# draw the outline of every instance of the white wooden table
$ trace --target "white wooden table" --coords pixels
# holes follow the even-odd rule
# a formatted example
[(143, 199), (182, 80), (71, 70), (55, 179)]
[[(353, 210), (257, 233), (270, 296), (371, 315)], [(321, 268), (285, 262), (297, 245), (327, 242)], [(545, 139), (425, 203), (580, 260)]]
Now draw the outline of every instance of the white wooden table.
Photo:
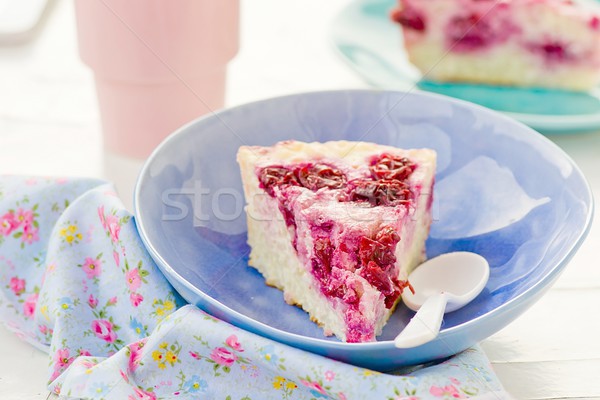
[[(125, 202), (130, 201), (133, 180), (141, 163), (123, 160), (125, 167), (118, 176), (104, 170), (99, 121), (91, 73), (78, 59), (72, 1), (58, 0), (39, 35), (27, 44), (16, 47), (0, 47), (0, 173), (32, 174), (36, 175), (103, 176), (115, 181)], [(546, 295), (520, 318), (482, 344), (505, 388), (517, 399), (600, 399), (600, 229), (596, 222), (587, 240), (558, 281)], [(242, 31), (241, 52), (231, 64), (228, 85), (228, 104), (233, 105), (273, 96), (311, 90), (367, 87), (336, 55), (328, 41), (328, 30), (331, 19), (349, 0), (250, 0), (242, 2)], [(45, 386), (48, 357), (20, 340), (0, 326), (0, 399), (44, 399), (49, 396)], [(593, 188), (596, 198), (600, 198), (600, 132), (552, 137), (582, 168)]]

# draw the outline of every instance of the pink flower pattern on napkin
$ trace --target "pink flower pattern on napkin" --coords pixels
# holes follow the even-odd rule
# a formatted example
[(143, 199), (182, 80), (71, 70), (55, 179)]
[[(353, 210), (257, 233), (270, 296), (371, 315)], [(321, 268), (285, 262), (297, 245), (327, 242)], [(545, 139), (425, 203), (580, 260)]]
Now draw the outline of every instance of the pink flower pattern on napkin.
[(237, 359), (237, 357), (234, 353), (223, 347), (217, 347), (210, 353), (210, 358), (218, 364), (222, 365), (229, 366), (233, 365)]
[(100, 276), (102, 270), (101, 261), (99, 258), (86, 257), (84, 263), (83, 262), (82, 267), (88, 279), (92, 279)]
[(15, 276), (10, 279), (9, 286), (10, 288), (16, 296), (18, 296), (25, 292), (25, 285), (26, 283), (24, 279), (19, 279), (19, 278)]
[(191, 305), (185, 305), (166, 280), (145, 249), (138, 235), (134, 220), (115, 195), (111, 186), (99, 180), (13, 177), (1, 177), (0, 185), (0, 319), (20, 331), (20, 336), (49, 352), (49, 391), (75, 398), (140, 400), (214, 398), (247, 399), (350, 399), (359, 398), (410, 399), (467, 398), (492, 393), (497, 398), (507, 398), (481, 350), (477, 347), (466, 351), (443, 363), (405, 375), (383, 374), (335, 361), (278, 343), (232, 326), (209, 315)]
[(91, 325), (93, 331), (97, 337), (109, 343), (115, 342), (117, 338), (116, 332), (113, 330), (114, 326), (111, 321), (105, 320), (94, 320)]
[(244, 351), (236, 335), (230, 335), (226, 340), (225, 342), (227, 346), (228, 346), (235, 351), (239, 352), (243, 352)]
[(38, 293), (33, 293), (27, 298), (23, 304), (23, 313), (26, 318), (33, 318), (37, 303), (39, 297)]
[(13, 211), (9, 211), (0, 217), (0, 235), (4, 236), (8, 236), (20, 225), (16, 219)]
[(11, 208), (0, 214), (0, 245), (6, 238), (11, 237), (15, 239), (20, 239), (20, 248), (24, 249), (26, 245), (30, 245), (39, 240), (39, 223), (37, 219), (40, 215), (36, 212), (40, 204), (35, 204), (30, 208), (26, 209), (20, 206), (23, 204), (29, 204), (29, 200), (26, 196), (15, 202), (17, 209)]

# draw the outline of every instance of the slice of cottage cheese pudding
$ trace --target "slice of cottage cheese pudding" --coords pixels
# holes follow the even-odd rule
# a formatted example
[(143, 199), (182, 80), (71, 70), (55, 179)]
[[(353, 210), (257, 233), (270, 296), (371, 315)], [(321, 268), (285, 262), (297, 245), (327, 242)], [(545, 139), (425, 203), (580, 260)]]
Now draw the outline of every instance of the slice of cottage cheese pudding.
[(411, 290), (406, 276), (425, 258), (425, 241), (430, 230), (432, 199), (436, 156), (434, 151), (428, 149), (408, 150), (362, 142), (339, 141), (323, 143), (306, 143), (286, 140), (271, 147), (240, 147), (238, 155), (247, 206), (248, 242), (251, 247), (249, 264), (262, 273), (268, 284), (283, 290), (286, 302), (300, 306), (322, 327), (327, 335), (335, 334), (341, 341), (352, 342), (374, 341), (393, 312), (403, 290)]
[(402, 27), (404, 44), (410, 60), (430, 80), (468, 82), (531, 87), (540, 87), (576, 90), (588, 90), (600, 84), (600, 6), (593, 1), (553, 0), (398, 0), (398, 5), (391, 13), (391, 18)]

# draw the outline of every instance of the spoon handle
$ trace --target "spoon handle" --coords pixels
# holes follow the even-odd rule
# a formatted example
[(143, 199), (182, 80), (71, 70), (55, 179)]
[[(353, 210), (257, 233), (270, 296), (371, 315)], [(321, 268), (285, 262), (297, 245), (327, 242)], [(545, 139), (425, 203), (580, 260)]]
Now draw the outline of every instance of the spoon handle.
[(433, 339), (438, 335), (445, 310), (447, 302), (447, 296), (441, 292), (428, 298), (409, 322), (405, 328), (395, 338), (394, 343), (397, 348), (409, 348), (418, 346), (428, 342)]

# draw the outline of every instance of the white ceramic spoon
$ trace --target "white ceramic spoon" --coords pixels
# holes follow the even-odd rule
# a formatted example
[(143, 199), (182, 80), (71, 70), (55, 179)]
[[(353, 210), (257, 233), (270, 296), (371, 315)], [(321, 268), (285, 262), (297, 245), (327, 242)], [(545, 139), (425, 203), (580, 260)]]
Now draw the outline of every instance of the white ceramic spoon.
[(485, 258), (477, 254), (468, 252), (453, 252), (438, 256), (426, 261), (415, 269), (409, 276), (409, 281), (415, 291), (414, 295), (407, 287), (402, 294), (402, 299), (409, 308), (417, 312), (404, 329), (394, 340), (395, 346), (399, 348), (409, 348), (418, 346), (428, 342), (436, 337), (439, 332), (444, 313), (454, 311), (462, 307), (474, 299), (484, 289), (489, 277), (489, 265)]

